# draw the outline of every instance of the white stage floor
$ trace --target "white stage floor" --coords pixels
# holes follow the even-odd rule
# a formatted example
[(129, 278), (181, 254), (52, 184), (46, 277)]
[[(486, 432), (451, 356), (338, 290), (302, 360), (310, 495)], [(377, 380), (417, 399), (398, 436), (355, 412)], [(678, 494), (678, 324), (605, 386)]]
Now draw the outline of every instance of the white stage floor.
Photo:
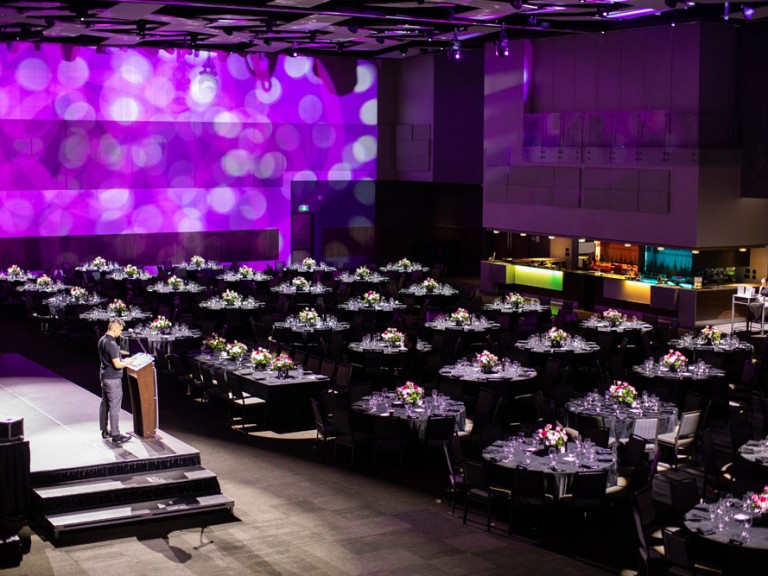
[[(24, 437), (30, 442), (31, 474), (67, 469), (198, 454), (197, 450), (158, 429), (158, 439), (135, 438), (118, 447), (101, 438), (98, 419), (101, 398), (18, 354), (1, 354), (0, 359), (0, 419), (20, 417), (24, 419)], [(132, 414), (122, 410), (120, 421), (122, 434), (129, 433), (133, 428)]]

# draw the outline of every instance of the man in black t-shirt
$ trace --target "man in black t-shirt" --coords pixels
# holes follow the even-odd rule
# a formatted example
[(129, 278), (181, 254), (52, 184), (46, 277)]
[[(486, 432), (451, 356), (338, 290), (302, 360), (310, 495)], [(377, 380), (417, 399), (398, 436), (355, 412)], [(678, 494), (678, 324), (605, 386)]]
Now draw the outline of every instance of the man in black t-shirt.
[(122, 360), (121, 352), (116, 339), (120, 337), (125, 323), (121, 318), (112, 318), (109, 323), (107, 331), (100, 339), (98, 343), (98, 352), (100, 360), (100, 377), (102, 392), (99, 419), (102, 438), (106, 439), (111, 438), (112, 444), (121, 444), (130, 440), (130, 436), (120, 434), (119, 426), (119, 418), (123, 393), (122, 388), (123, 369), (131, 364), (131, 360)]

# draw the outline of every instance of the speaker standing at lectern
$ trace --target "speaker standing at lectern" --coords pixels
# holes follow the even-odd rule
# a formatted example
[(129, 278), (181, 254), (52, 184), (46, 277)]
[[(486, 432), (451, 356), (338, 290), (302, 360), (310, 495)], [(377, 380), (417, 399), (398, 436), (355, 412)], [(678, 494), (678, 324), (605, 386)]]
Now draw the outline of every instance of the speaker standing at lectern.
[(132, 365), (132, 359), (122, 360), (121, 351), (117, 341), (123, 330), (125, 323), (121, 318), (112, 318), (109, 323), (107, 331), (100, 339), (98, 343), (98, 350), (100, 361), (100, 378), (102, 393), (102, 400), (100, 406), (99, 420), (102, 438), (106, 439), (110, 438), (113, 444), (119, 445), (131, 439), (131, 437), (120, 433), (119, 422), (123, 392), (122, 387), (123, 368)]

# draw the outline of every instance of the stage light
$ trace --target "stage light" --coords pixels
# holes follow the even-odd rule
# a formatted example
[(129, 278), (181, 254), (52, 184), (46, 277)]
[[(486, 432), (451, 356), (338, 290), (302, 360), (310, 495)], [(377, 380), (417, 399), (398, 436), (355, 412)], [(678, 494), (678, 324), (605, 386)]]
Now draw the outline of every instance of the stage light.
[(499, 36), (496, 41), (495, 46), (495, 50), (497, 57), (503, 58), (509, 55), (509, 41), (504, 27), (502, 24), (502, 30)]
[(298, 46), (295, 44), (294, 44), (291, 49), (289, 53), (290, 57), (296, 58), (299, 54), (298, 50)]
[(664, 4), (669, 8), (674, 10), (677, 6), (678, 2), (677, 0), (664, 0)]
[(741, 7), (743, 15), (746, 20), (751, 20), (754, 15), (755, 11), (756, 10), (752, 7), (747, 5), (742, 5)]
[(521, 10), (523, 5), (523, 0), (511, 0), (510, 5), (516, 10)]
[(460, 40), (454, 39), (451, 43), (448, 53), (450, 59), (455, 60), (461, 60), (461, 45)]

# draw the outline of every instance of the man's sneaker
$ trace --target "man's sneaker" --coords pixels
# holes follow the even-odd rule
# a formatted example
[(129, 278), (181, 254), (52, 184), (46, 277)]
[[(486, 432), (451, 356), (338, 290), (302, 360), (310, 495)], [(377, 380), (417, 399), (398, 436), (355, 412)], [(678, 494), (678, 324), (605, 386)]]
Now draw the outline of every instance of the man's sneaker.
[(113, 435), (111, 438), (112, 443), (115, 444), (121, 444), (131, 440), (131, 436), (120, 434), (122, 435)]

